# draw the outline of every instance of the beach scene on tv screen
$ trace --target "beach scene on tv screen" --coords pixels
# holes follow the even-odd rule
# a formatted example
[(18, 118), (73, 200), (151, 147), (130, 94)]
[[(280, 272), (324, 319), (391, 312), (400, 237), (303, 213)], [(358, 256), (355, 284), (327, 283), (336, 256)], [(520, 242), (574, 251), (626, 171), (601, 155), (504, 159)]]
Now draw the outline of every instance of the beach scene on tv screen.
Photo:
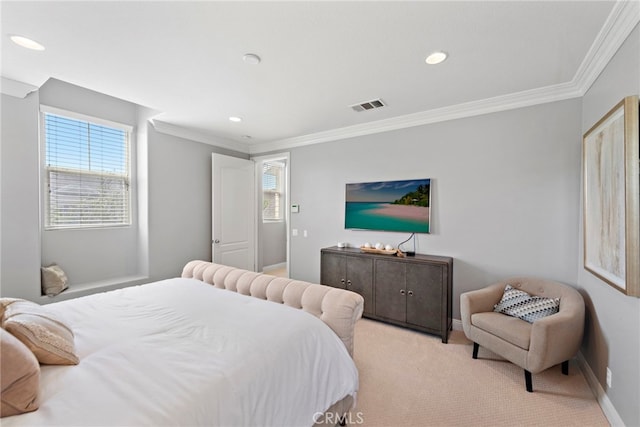
[(416, 180), (409, 180), (346, 184), (345, 228), (420, 233), (429, 233), (430, 187), (430, 179), (420, 179)]

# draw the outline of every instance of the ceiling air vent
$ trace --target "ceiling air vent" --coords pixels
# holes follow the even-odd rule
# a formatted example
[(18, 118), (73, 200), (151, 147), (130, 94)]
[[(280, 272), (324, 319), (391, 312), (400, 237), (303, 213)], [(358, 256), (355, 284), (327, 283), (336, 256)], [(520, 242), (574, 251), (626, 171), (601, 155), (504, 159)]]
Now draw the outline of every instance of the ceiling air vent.
[(377, 99), (353, 105), (350, 106), (354, 111), (359, 112), (384, 107), (385, 105), (381, 99)]

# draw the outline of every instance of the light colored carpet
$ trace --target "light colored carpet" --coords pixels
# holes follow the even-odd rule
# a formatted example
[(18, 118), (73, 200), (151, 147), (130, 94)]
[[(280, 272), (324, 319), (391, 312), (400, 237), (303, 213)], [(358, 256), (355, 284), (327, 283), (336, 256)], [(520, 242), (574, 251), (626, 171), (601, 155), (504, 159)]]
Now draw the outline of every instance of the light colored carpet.
[(609, 425), (575, 360), (570, 361), (569, 376), (562, 375), (560, 366), (553, 367), (539, 374), (533, 374), (534, 393), (526, 393), (523, 370), (480, 347), (477, 361), (472, 359), (472, 345), (461, 331), (451, 331), (448, 344), (443, 344), (440, 338), (363, 318), (356, 326), (354, 358), (360, 374), (360, 388), (356, 406), (351, 415), (351, 425), (396, 427), (407, 426), (603, 426)]

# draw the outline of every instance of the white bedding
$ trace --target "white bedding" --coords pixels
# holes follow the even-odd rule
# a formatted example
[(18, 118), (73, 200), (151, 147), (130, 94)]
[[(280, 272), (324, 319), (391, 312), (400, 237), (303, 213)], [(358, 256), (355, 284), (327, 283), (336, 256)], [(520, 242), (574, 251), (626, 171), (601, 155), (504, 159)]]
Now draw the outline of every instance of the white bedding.
[(301, 310), (220, 289), (194, 279), (177, 278), (52, 304), (47, 307), (62, 316), (75, 333), (75, 343), (80, 362), (78, 366), (41, 366), (41, 406), (36, 412), (2, 419), (2, 427), (47, 425), (82, 426), (200, 425), (213, 426), (311, 426), (315, 413), (322, 412), (347, 395), (355, 395), (358, 387), (358, 372), (342, 341), (321, 320)]

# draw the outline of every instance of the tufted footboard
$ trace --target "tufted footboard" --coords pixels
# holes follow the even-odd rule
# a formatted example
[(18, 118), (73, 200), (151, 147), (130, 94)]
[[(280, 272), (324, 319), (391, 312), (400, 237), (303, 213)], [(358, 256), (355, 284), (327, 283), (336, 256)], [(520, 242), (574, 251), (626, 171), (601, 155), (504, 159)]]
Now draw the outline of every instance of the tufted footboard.
[(330, 327), (344, 343), (349, 353), (353, 357), (353, 340), (355, 323), (362, 315), (364, 301), (362, 297), (354, 292), (287, 278), (282, 278), (204, 261), (195, 260), (187, 263), (182, 271), (182, 278), (194, 278), (224, 289), (286, 305), (306, 311), (318, 317)]

